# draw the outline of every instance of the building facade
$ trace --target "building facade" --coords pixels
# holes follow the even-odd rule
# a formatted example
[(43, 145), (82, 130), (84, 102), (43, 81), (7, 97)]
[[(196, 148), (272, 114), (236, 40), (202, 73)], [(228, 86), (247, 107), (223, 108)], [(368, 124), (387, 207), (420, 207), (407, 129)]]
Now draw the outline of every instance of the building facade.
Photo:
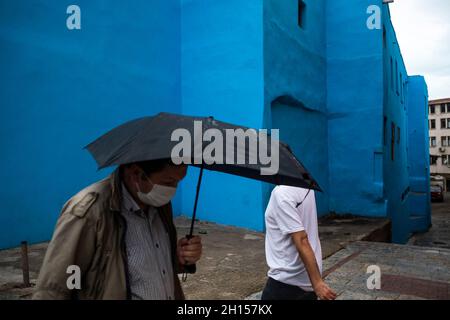
[[(280, 138), (288, 143), (325, 192), (317, 194), (319, 215), (331, 213), (390, 218), (392, 222), (393, 242), (405, 242), (412, 231), (428, 227), (429, 208), (426, 197), (415, 197), (412, 205), (412, 190), (424, 191), (422, 183), (429, 175), (426, 170), (427, 147), (410, 152), (412, 144), (423, 145), (427, 134), (426, 119), (426, 85), (423, 79), (413, 82), (407, 73), (390, 18), (388, 5), (381, 0), (354, 0), (350, 6), (347, 0), (177, 0), (124, 2), (113, 7), (104, 2), (78, 0), (82, 15), (82, 30), (68, 30), (65, 25), (66, 7), (53, 1), (37, 0), (31, 1), (19, 0), (0, 3), (0, 40), (3, 48), (0, 52), (0, 85), (2, 147), (5, 152), (0, 171), (3, 185), (0, 196), (4, 210), (0, 215), (0, 247), (14, 247), (24, 240), (36, 242), (49, 239), (60, 209), (68, 198), (83, 187), (106, 175), (111, 171), (97, 171), (93, 159), (81, 148), (106, 131), (127, 120), (163, 111), (214, 117), (224, 121), (257, 128), (280, 128)], [(264, 208), (269, 198), (272, 185), (215, 172), (205, 172), (198, 207), (199, 219), (264, 231)], [(176, 196), (173, 209), (177, 215), (191, 216), (198, 170), (191, 167)], [(367, 22), (371, 17), (374, 6), (379, 9), (379, 27), (369, 28)], [(422, 181), (415, 190), (412, 181)], [(28, 15), (31, 5), (34, 15)]]
[(444, 177), (445, 181), (444, 185), (445, 191), (450, 191), (450, 98), (445, 99), (433, 100), (429, 100), (429, 133), (430, 141), (429, 139), (430, 155), (430, 168), (431, 174), (436, 176), (438, 175)]

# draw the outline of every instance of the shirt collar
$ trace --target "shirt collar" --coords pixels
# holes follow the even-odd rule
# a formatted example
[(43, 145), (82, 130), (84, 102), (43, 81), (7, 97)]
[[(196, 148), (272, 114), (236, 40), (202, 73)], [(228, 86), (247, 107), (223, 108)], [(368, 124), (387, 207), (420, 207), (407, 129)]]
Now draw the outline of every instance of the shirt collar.
[[(143, 217), (145, 217), (146, 213), (142, 210), (131, 195), (124, 184), (125, 183), (121, 183), (121, 188), (123, 200), (122, 205), (123, 210), (130, 213), (134, 213), (139, 215)], [(157, 211), (154, 207), (150, 206), (147, 213), (148, 215), (148, 219), (149, 217), (152, 222), (154, 218), (157, 212)]]
[(136, 202), (128, 191), (124, 184), (122, 182), (121, 186), (122, 196), (122, 208), (128, 212), (136, 213), (142, 215), (143, 211)]

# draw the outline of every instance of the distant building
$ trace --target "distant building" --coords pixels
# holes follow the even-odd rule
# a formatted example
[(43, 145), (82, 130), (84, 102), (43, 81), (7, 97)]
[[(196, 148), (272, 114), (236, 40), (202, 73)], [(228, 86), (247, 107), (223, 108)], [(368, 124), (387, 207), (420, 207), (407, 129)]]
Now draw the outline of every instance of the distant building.
[(429, 143), (430, 149), (430, 170), (432, 175), (439, 175), (445, 178), (444, 186), (446, 191), (450, 191), (450, 98), (434, 100), (429, 100), (429, 135), (430, 139)]

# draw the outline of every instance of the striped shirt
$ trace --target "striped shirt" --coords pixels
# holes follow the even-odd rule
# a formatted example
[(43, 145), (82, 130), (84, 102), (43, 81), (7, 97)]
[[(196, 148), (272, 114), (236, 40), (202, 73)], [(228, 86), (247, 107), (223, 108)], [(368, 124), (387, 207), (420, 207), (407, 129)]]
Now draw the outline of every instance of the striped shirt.
[(156, 208), (150, 207), (147, 214), (140, 208), (129, 193), (125, 186), (122, 183), (122, 190), (123, 198), (121, 212), (127, 223), (127, 229), (125, 237), (125, 242), (127, 250), (128, 264), (128, 277), (130, 282), (131, 296), (133, 300), (169, 300), (174, 299), (174, 283), (170, 239)]

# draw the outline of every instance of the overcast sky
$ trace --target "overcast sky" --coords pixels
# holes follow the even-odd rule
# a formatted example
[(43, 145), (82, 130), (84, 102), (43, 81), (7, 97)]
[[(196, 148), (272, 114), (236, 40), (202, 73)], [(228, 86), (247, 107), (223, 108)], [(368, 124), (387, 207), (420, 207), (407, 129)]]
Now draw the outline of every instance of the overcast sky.
[(391, 16), (409, 75), (421, 74), (425, 76), (428, 86), (430, 99), (450, 98), (450, 0), (396, 0), (390, 6)]

